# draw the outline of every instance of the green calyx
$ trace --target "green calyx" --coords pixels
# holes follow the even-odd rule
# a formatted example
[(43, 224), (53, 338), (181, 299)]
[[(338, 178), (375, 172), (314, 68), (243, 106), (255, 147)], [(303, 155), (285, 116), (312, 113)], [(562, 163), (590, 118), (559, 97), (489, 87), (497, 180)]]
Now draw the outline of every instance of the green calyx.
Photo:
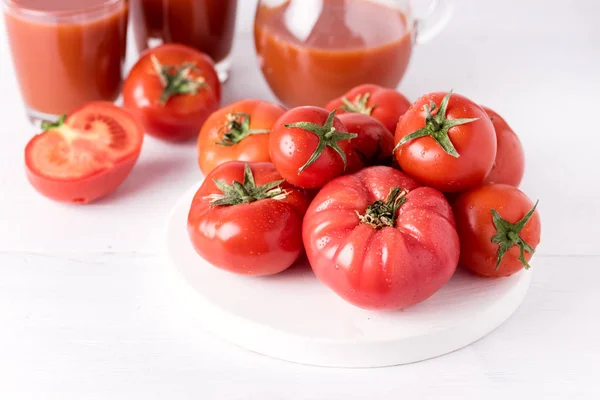
[(256, 186), (253, 174), (249, 165), (246, 164), (244, 170), (244, 179), (243, 183), (234, 180), (231, 185), (222, 180), (214, 180), (215, 184), (223, 194), (214, 194), (208, 197), (211, 201), (210, 203), (212, 207), (221, 206), (231, 206), (248, 203), (264, 199), (283, 200), (287, 194), (280, 186), (285, 180), (272, 181), (261, 186)]
[(364, 216), (357, 213), (361, 222), (371, 225), (376, 229), (380, 229), (387, 226), (394, 227), (396, 222), (397, 213), (399, 209), (407, 200), (406, 195), (408, 194), (408, 190), (404, 190), (398, 187), (391, 189), (387, 197), (384, 201), (378, 200), (371, 204), (366, 210)]
[(184, 63), (180, 65), (162, 65), (156, 57), (152, 54), (151, 60), (157, 75), (163, 87), (163, 91), (159, 100), (160, 104), (164, 106), (171, 97), (178, 95), (194, 95), (198, 93), (199, 89), (204, 88), (208, 86), (204, 77), (200, 76), (196, 77), (191, 77), (191, 72), (199, 70), (194, 63)]
[(353, 102), (351, 102), (345, 97), (342, 98), (343, 105), (342, 110), (347, 112), (354, 113), (358, 113), (366, 115), (371, 115), (373, 110), (376, 106), (375, 105), (370, 107), (367, 106), (368, 100), (370, 96), (370, 93), (364, 93), (366, 94), (356, 96)]
[(250, 135), (259, 134), (265, 134), (271, 132), (268, 130), (250, 130), (250, 115), (243, 113), (229, 113), (227, 117), (226, 125), (223, 129), (223, 139), (215, 144), (225, 146), (234, 146)]
[(402, 145), (415, 139), (427, 136), (431, 136), (442, 148), (449, 155), (456, 158), (460, 157), (449, 137), (448, 132), (451, 128), (476, 121), (480, 118), (447, 119), (446, 115), (448, 104), (452, 93), (451, 89), (444, 97), (435, 116), (431, 113), (438, 107), (432, 100), (429, 105), (425, 105), (424, 109), (426, 113), (426, 126), (402, 138), (394, 149), (394, 152)]
[(66, 119), (66, 115), (61, 115), (57, 121), (49, 121), (45, 120), (41, 122), (41, 130), (45, 132), (53, 129), (60, 128), (64, 123)]
[(333, 127), (336, 110), (332, 110), (323, 126), (310, 122), (299, 122), (283, 125), (287, 128), (298, 128), (315, 134), (319, 140), (317, 147), (308, 160), (299, 170), (298, 173), (302, 172), (316, 161), (327, 147), (330, 147), (338, 153), (343, 160), (344, 168), (346, 168), (347, 160), (346, 155), (343, 150), (339, 147), (338, 141), (353, 139), (358, 136), (355, 134), (338, 131)]
[(497, 252), (496, 270), (498, 269), (505, 254), (512, 246), (518, 246), (520, 249), (520, 255), (518, 259), (527, 270), (530, 266), (525, 259), (525, 251), (532, 254), (536, 251), (528, 244), (524, 241), (520, 235), (522, 230), (533, 214), (539, 202), (539, 199), (533, 207), (521, 220), (514, 224), (512, 224), (503, 219), (497, 211), (491, 208), (491, 211), (494, 225), (495, 225), (497, 233), (492, 237), (491, 242), (499, 244), (498, 254)]

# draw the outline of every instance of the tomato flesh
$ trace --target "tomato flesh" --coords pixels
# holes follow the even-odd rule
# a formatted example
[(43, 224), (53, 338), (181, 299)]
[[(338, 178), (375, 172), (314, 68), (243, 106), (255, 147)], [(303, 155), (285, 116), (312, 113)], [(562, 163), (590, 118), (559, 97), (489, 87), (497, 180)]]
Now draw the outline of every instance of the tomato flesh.
[(86, 203), (106, 195), (116, 189), (127, 176), (138, 158), (143, 139), (143, 130), (132, 116), (112, 104), (100, 102), (87, 105), (73, 112), (66, 120), (64, 124), (35, 136), (28, 144), (25, 150), (25, 160), (28, 178), (34, 187), (44, 195), (55, 200), (65, 202)]

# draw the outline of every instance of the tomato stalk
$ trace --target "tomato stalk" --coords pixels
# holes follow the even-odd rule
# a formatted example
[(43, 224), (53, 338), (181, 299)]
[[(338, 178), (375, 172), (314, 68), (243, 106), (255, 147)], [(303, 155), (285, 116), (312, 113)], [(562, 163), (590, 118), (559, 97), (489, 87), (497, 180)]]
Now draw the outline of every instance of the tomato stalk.
[(347, 163), (346, 153), (339, 147), (338, 143), (339, 141), (352, 139), (357, 137), (357, 134), (342, 132), (336, 130), (333, 125), (336, 112), (334, 109), (329, 115), (324, 125), (320, 125), (310, 122), (299, 122), (283, 125), (287, 128), (298, 128), (315, 134), (319, 140), (317, 147), (305, 164), (298, 171), (299, 174), (316, 161), (322, 154), (326, 147), (330, 147), (338, 153), (343, 161), (345, 171)]
[(254, 134), (265, 134), (271, 131), (266, 129), (258, 130), (250, 130), (250, 115), (246, 113), (231, 113), (227, 115), (227, 120), (224, 129), (222, 141), (216, 143), (217, 145), (226, 146), (233, 146), (240, 142), (247, 137)]
[(498, 243), (499, 247), (497, 255), (496, 268), (497, 271), (505, 254), (512, 246), (518, 246), (520, 250), (520, 255), (518, 259), (527, 270), (531, 267), (525, 259), (525, 250), (532, 255), (535, 251), (529, 244), (524, 241), (520, 235), (522, 230), (533, 214), (539, 202), (539, 199), (533, 207), (521, 220), (514, 224), (512, 224), (502, 218), (496, 210), (491, 209), (493, 222), (497, 232), (490, 240), (494, 243)]
[(163, 87), (163, 91), (159, 100), (160, 104), (164, 106), (172, 96), (179, 95), (194, 95), (198, 93), (199, 89), (208, 87), (204, 76), (193, 77), (191, 75), (192, 72), (197, 72), (199, 68), (193, 63), (184, 63), (180, 65), (162, 65), (159, 61), (156, 56), (152, 55), (151, 60), (156, 73)]
[(446, 115), (448, 104), (452, 93), (451, 89), (444, 97), (435, 116), (431, 114), (436, 110), (437, 106), (432, 100), (429, 106), (425, 105), (424, 108), (426, 115), (426, 123), (425, 127), (403, 137), (395, 147), (394, 152), (401, 146), (415, 139), (427, 136), (431, 136), (442, 148), (449, 155), (456, 158), (460, 157), (449, 137), (448, 129), (461, 125), (476, 121), (480, 118), (447, 119)]
[(57, 121), (49, 121), (45, 120), (41, 122), (41, 128), (43, 132), (44, 132), (58, 128), (59, 128), (63, 125), (64, 125), (66, 119), (66, 115), (61, 115)]
[(343, 106), (342, 109), (347, 112), (354, 113), (358, 113), (366, 115), (371, 115), (373, 110), (377, 106), (375, 105), (368, 107), (367, 105), (369, 97), (370, 97), (370, 93), (364, 93), (366, 94), (356, 96), (353, 102), (350, 102), (346, 97), (342, 97)]
[(260, 200), (265, 199), (283, 200), (287, 194), (280, 186), (285, 180), (273, 181), (260, 186), (256, 186), (253, 174), (249, 165), (247, 163), (244, 168), (244, 182), (233, 181), (231, 185), (222, 180), (214, 180), (215, 184), (223, 194), (214, 194), (208, 197), (213, 207), (220, 206), (231, 206), (240, 204), (249, 203)]
[(396, 219), (399, 208), (407, 201), (406, 195), (408, 194), (408, 190), (404, 190), (398, 187), (391, 189), (387, 197), (384, 201), (378, 200), (368, 206), (363, 216), (357, 212), (360, 221), (372, 226), (376, 229), (380, 229), (387, 226), (391, 227), (395, 226)]

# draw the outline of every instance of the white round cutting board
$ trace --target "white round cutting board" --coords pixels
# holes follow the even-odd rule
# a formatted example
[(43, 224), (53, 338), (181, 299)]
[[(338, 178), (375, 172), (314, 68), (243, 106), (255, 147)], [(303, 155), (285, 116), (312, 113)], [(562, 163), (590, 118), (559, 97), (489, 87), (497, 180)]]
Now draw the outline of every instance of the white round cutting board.
[(317, 280), (306, 260), (302, 260), (283, 273), (268, 277), (239, 276), (219, 269), (206, 262), (194, 251), (187, 234), (187, 217), (190, 205), (199, 183), (181, 197), (173, 209), (166, 226), (166, 242), (168, 259), (184, 279), (198, 294), (197, 310), (202, 316), (206, 329), (223, 338), (247, 349), (279, 359), (312, 365), (342, 367), (376, 367), (410, 363), (446, 354), (474, 342), (489, 333), (510, 317), (524, 299), (531, 280), (531, 273), (526, 270), (507, 278), (497, 279), (481, 278), (459, 269), (449, 283), (427, 301), (404, 310), (389, 312), (366, 311), (350, 305)]

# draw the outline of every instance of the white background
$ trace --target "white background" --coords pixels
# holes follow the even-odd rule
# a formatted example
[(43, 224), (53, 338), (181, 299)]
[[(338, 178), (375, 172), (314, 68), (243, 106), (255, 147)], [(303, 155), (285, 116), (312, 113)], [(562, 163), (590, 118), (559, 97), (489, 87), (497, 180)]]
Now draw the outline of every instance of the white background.
[[(600, 24), (600, 2), (589, 0), (572, 1), (456, 0), (455, 16), (441, 36), (417, 48), (401, 89), (411, 99), (429, 91), (453, 89), (499, 111), (519, 134), (527, 153), (526, 175), (521, 188), (533, 199), (539, 198), (543, 229), (542, 242), (533, 261), (533, 283), (525, 303), (509, 321), (481, 341), (447, 356), (412, 365), (370, 370), (344, 370), (309, 367), (273, 360), (225, 343), (200, 330), (201, 318), (189, 306), (189, 294), (178, 290), (162, 257), (162, 231), (166, 215), (180, 194), (199, 179), (194, 145), (171, 145), (148, 139), (137, 167), (116, 194), (94, 205), (77, 207), (55, 204), (36, 194), (23, 177), (23, 147), (33, 132), (25, 119), (2, 26), (0, 33), (0, 399), (320, 399), (433, 398), (456, 399), (555, 398), (600, 399), (598, 364), (600, 357), (600, 261), (599, 168)], [(272, 98), (257, 68), (250, 34), (255, 0), (242, 0), (232, 79), (225, 86), (225, 102), (248, 97)]]

